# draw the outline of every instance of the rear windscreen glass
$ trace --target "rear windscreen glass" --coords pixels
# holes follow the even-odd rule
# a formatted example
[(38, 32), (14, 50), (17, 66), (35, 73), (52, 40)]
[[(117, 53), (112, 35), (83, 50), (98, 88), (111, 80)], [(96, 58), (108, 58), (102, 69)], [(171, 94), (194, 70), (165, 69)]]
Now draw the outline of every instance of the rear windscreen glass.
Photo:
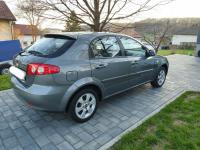
[(74, 39), (62, 38), (46, 37), (42, 39), (37, 41), (37, 42), (32, 45), (25, 50), (25, 51), (34, 55), (43, 56), (47, 56), (52, 55), (56, 53), (62, 49), (64, 47), (65, 50), (69, 48), (72, 44), (74, 41)]

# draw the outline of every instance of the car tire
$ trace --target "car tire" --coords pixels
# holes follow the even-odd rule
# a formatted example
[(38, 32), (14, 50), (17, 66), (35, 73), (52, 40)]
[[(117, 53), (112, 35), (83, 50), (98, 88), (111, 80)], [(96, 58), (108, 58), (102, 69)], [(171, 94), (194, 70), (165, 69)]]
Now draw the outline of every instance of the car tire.
[(158, 88), (162, 87), (165, 82), (166, 78), (167, 71), (166, 70), (164, 67), (161, 67), (159, 70), (155, 80), (151, 82), (151, 84), (154, 88)]
[(69, 109), (69, 113), (74, 120), (81, 123), (84, 122), (88, 121), (95, 113), (97, 109), (98, 105), (99, 99), (98, 93), (94, 90), (90, 88), (85, 89), (81, 90), (74, 95), (70, 104)]
[(4, 75), (9, 74), (9, 71), (10, 65), (2, 65), (0, 68), (0, 75)]

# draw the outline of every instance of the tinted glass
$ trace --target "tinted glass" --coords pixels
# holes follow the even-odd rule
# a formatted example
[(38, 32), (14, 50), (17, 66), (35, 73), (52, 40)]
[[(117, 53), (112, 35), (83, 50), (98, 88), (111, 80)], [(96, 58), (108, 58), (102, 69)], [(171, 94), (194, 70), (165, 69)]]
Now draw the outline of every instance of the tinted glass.
[(93, 51), (94, 56), (97, 57), (112, 57), (121, 56), (121, 54), (120, 47), (116, 38), (115, 37), (107, 36), (109, 37), (105, 37), (97, 39), (94, 41), (93, 42), (91, 46)]
[(47, 38), (44, 38), (38, 41), (31, 46), (26, 49), (26, 52), (31, 53), (36, 55), (47, 56), (53, 54), (58, 51), (62, 47), (66, 44), (72, 43), (75, 40), (71, 39), (66, 39), (46, 37)]
[(141, 57), (145, 57), (146, 55), (146, 51), (145, 51), (140, 43), (132, 39), (125, 37), (124, 37), (120, 38), (120, 39), (125, 51), (125, 55), (128, 56)]

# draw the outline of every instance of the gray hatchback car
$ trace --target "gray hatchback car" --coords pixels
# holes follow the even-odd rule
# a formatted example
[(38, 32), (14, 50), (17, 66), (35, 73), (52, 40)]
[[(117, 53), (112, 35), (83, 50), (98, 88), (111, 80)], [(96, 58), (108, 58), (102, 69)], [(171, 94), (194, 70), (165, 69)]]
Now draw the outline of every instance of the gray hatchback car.
[(96, 111), (99, 101), (137, 86), (148, 83), (151, 83), (153, 87), (160, 87), (164, 84), (168, 70), (168, 62), (166, 58), (161, 56), (157, 56), (153, 50), (149, 50), (142, 44), (134, 38), (119, 34), (109, 33), (64, 33), (60, 34), (47, 34), (40, 40), (17, 55), (13, 60), (13, 66), (9, 69), (12, 76), (11, 80), (15, 94), (23, 101), (33, 108), (48, 111), (60, 111), (68, 112), (76, 121), (81, 122), (86, 121), (92, 117)]

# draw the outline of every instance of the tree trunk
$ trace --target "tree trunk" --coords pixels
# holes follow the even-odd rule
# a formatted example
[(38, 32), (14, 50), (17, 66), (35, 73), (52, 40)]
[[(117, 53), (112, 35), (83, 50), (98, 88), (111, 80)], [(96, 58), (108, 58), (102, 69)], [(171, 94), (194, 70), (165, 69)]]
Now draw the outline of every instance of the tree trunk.
[(33, 43), (34, 41), (34, 35), (33, 26), (31, 25), (32, 38)]
[(94, 0), (94, 21), (93, 19), (94, 23), (94, 29), (93, 27), (94, 32), (100, 32), (100, 18), (99, 5), (99, 0)]

